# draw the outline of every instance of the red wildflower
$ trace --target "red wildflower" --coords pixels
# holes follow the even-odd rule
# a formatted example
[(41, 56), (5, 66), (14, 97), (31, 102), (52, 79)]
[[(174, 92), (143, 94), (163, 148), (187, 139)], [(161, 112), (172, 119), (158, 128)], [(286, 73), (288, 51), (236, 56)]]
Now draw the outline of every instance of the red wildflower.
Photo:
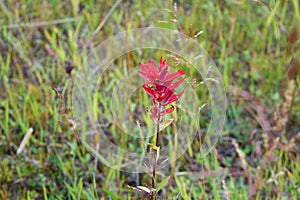
[(151, 118), (157, 118), (157, 116), (162, 116), (171, 112), (174, 110), (174, 107), (172, 106), (163, 110), (162, 108), (179, 99), (182, 95), (184, 91), (178, 94), (174, 93), (175, 88), (179, 86), (185, 79), (185, 77), (174, 83), (172, 82), (186, 72), (179, 70), (174, 73), (168, 74), (168, 66), (165, 59), (163, 61), (161, 57), (159, 67), (156, 68), (153, 61), (149, 59), (149, 62), (144, 64), (140, 63), (140, 67), (144, 70), (139, 72), (146, 80), (142, 87), (150, 96), (153, 100), (154, 109), (153, 107), (150, 111)]

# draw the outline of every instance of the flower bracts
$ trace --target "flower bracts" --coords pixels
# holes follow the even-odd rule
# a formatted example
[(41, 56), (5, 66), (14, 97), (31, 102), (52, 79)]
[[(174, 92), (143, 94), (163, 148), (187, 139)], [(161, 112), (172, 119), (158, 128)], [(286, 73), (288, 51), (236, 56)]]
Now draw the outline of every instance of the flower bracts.
[(149, 59), (149, 62), (144, 64), (140, 63), (140, 66), (143, 71), (138, 72), (147, 80), (142, 86), (143, 88), (149, 95), (153, 99), (152, 102), (154, 107), (150, 110), (150, 115), (153, 120), (158, 121), (159, 117), (170, 113), (174, 110), (173, 106), (166, 108), (166, 106), (179, 99), (185, 91), (180, 92), (179, 94), (175, 94), (174, 91), (185, 79), (184, 77), (176, 82), (174, 80), (186, 73), (180, 70), (174, 73), (168, 73), (168, 66), (165, 59), (163, 61), (161, 57), (159, 67), (156, 68), (153, 61)]

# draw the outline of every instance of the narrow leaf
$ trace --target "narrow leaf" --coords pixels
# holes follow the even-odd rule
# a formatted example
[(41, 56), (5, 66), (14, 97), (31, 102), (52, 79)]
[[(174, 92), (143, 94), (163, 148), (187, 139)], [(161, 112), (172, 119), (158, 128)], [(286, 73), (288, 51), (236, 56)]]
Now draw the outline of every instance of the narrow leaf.
[(160, 123), (160, 126), (159, 131), (161, 131), (170, 125), (174, 120), (173, 117), (172, 119), (168, 119), (163, 121), (163, 122)]
[(102, 190), (113, 200), (118, 200), (118, 197), (111, 191), (104, 189)]
[(161, 181), (157, 186), (156, 191), (157, 189), (157, 192), (161, 190), (162, 188), (166, 186), (170, 178), (170, 176), (169, 176), (163, 180), (162, 179), (162, 183)]

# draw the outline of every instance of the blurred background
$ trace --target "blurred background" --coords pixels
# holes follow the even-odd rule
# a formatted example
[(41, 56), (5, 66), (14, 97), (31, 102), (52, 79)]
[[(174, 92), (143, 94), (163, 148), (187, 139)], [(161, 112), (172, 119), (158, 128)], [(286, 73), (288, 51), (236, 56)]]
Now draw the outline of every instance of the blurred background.
[[(227, 108), (226, 121), (222, 135), (215, 147), (204, 159), (200, 157), (199, 150), (201, 142), (195, 139), (187, 151), (167, 168), (158, 173), (158, 184), (161, 182), (160, 199), (298, 199), (300, 195), (300, 124), (300, 100), (299, 51), (300, 4), (298, 0), (282, 1), (241, 0), (211, 1), (197, 0), (185, 1), (73, 0), (0, 0), (0, 193), (0, 199), (130, 199), (147, 198), (144, 193), (130, 189), (126, 186), (151, 185), (151, 176), (146, 173), (125, 173), (108, 167), (91, 155), (74, 133), (76, 122), (72, 121), (69, 95), (65, 88), (69, 81), (84, 67), (84, 60), (92, 49), (109, 37), (126, 30), (151, 26), (175, 30), (190, 37), (203, 46), (217, 66), (222, 76), (227, 96)], [(162, 55), (175, 70), (185, 69), (188, 75), (187, 82), (195, 88), (200, 102), (210, 104), (208, 93), (201, 85), (201, 79), (183, 58), (169, 52), (144, 50), (125, 53), (111, 64), (115, 67), (106, 71), (99, 83), (99, 89), (96, 93), (96, 115), (103, 115), (98, 119), (102, 129), (109, 133), (111, 141), (122, 144), (127, 149), (134, 151), (141, 147), (140, 143), (120, 134), (119, 127), (112, 118), (108, 108), (111, 90), (123, 74), (150, 58), (158, 62)], [(131, 103), (133, 111), (132, 115), (144, 124), (151, 123), (145, 107), (152, 104), (140, 89), (133, 96)], [(202, 110), (199, 122), (201, 130), (205, 132), (207, 122), (210, 117), (208, 105)], [(171, 138), (176, 126), (170, 126), (161, 138), (162, 143), (172, 143)], [(144, 109), (134, 109), (140, 103), (144, 104)], [(180, 102), (177, 113), (180, 117)], [(105, 92), (100, 88), (106, 88)]]

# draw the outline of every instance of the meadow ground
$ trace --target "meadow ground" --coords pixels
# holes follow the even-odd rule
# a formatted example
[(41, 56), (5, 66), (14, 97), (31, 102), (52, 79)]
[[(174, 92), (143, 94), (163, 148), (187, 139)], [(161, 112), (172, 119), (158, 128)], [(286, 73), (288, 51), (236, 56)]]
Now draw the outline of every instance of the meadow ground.
[[(244, 0), (212, 1), (163, 1), (61, 0), (16, 0), (6, 1), (0, 0), (0, 195), (0, 199), (140, 199), (144, 193), (133, 190), (127, 186), (151, 185), (151, 176), (147, 173), (132, 173), (115, 170), (103, 164), (106, 158), (100, 161), (93, 156), (74, 133), (74, 123), (79, 127), (84, 126), (84, 122), (73, 122), (71, 117), (72, 110), (69, 106), (70, 95), (64, 93), (66, 86), (84, 67), (84, 59), (95, 46), (114, 34), (131, 29), (151, 26), (176, 30), (190, 37), (203, 46), (218, 68), (221, 74), (227, 97), (226, 121), (221, 136), (216, 145), (206, 157), (200, 157), (201, 140), (190, 138), (192, 143), (182, 155), (163, 170), (158, 172), (157, 179), (160, 188), (159, 197), (163, 199), (299, 199), (300, 193), (300, 124), (300, 71), (299, 49), (300, 41), (300, 5), (298, 0), (282, 1), (248, 1)], [(188, 63), (174, 52), (156, 49), (142, 49), (128, 52), (112, 61), (113, 68), (106, 70), (98, 84), (99, 88), (94, 91), (95, 98), (87, 107), (94, 111), (91, 115), (99, 115), (99, 122), (111, 141), (130, 151), (138, 151), (142, 149), (139, 141), (128, 136), (119, 129), (125, 126), (112, 117), (109, 106), (112, 92), (122, 75), (150, 58), (156, 61), (163, 57), (176, 69), (184, 69), (187, 73), (187, 83), (194, 88), (199, 99), (199, 105), (206, 104), (200, 114), (201, 133), (205, 133), (208, 127), (207, 123), (211, 117), (209, 94), (201, 83), (202, 79)], [(185, 101), (178, 101), (173, 123), (162, 132), (160, 144), (171, 144), (170, 158), (178, 149), (178, 137), (174, 137), (179, 121), (187, 130), (191, 122), (183, 116)], [(152, 123), (145, 110), (138, 109), (140, 105), (146, 106), (152, 104), (146, 94), (139, 90), (132, 95), (129, 103), (132, 110), (129, 121), (133, 123), (137, 120), (144, 126)], [(113, 106), (118, 111), (123, 106), (116, 101)], [(127, 165), (120, 159), (115, 159), (116, 165)], [(26, 145), (20, 148), (21, 141)]]

